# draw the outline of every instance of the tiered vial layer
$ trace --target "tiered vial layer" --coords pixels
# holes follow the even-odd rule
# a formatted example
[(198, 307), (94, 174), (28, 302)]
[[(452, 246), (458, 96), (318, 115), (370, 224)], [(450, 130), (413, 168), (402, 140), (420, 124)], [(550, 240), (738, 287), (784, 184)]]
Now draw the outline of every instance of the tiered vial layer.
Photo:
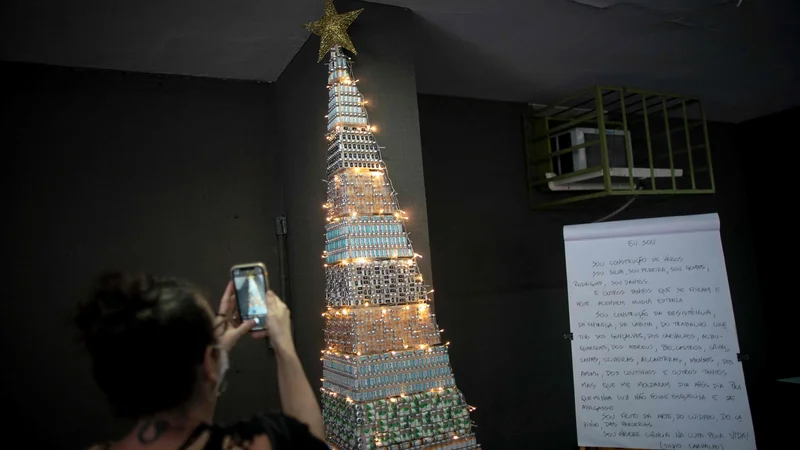
[(337, 125), (328, 135), (329, 144), (327, 154), (327, 172), (328, 176), (343, 168), (347, 169), (354, 168), (376, 170), (383, 168), (383, 163), (380, 161), (378, 147), (370, 130), (366, 127), (344, 126)]
[(338, 264), (326, 267), (326, 302), (329, 307), (345, 306), (382, 305), (417, 302), (426, 300), (426, 294), (418, 268), (413, 258), (403, 259), (375, 260), (368, 262), (358, 261), (351, 264)]
[(391, 187), (382, 170), (366, 170), (358, 168), (351, 168), (340, 171), (328, 181), (328, 202), (325, 206), (328, 210), (329, 221), (342, 216), (378, 214), (394, 215), (397, 211), (392, 193)]
[(472, 425), (469, 416), (469, 408), (458, 389), (442, 388), (420, 393), (365, 402), (355, 402), (333, 392), (323, 389), (322, 402), (327, 428), (331, 443), (342, 449), (376, 449), (380, 448), (395, 449), (468, 449), (477, 448), (477, 444), (471, 432)]
[(356, 354), (372, 354), (412, 348), (424, 348), (441, 343), (440, 334), (427, 303), (421, 303), (414, 305), (405, 305), (346, 308), (333, 308), (324, 314), (326, 321), (324, 337), (329, 351)]
[(367, 122), (366, 110), (363, 107), (363, 100), (360, 93), (350, 78), (343, 78), (343, 82), (331, 87), (329, 91), (328, 130), (331, 130), (348, 125), (353, 127), (366, 126)]
[(392, 216), (373, 215), (369, 216), (351, 216), (327, 223), (326, 228), (325, 259), (327, 264), (342, 262), (347, 263), (359, 258), (371, 260), (376, 259), (405, 258), (413, 257), (413, 251), (402, 221)]
[(449, 363), (449, 356), (445, 346), (435, 346), (424, 349), (396, 351), (373, 355), (350, 355), (325, 352), (323, 388), (357, 401), (366, 401), (395, 396), (424, 392), (432, 389), (456, 386)]
[(328, 84), (329, 90), (327, 169), (327, 220), (324, 258), (326, 276), (325, 349), (323, 353), (323, 412), (328, 440), (339, 450), (388, 449), (474, 449), (479, 447), (470, 429), (469, 408), (455, 385), (446, 345), (441, 345), (440, 331), (428, 303), (428, 297), (405, 225), (406, 215), (400, 209), (364, 106), (365, 102), (352, 76), (348, 58), (336, 47), (331, 50)]
[(341, 53), (331, 56), (329, 67), (329, 105), (327, 117), (328, 121), (328, 130), (327, 171), (328, 177), (343, 168), (383, 169), (383, 164), (380, 160), (379, 148), (369, 126), (363, 98), (350, 74), (348, 62), (345, 56)]

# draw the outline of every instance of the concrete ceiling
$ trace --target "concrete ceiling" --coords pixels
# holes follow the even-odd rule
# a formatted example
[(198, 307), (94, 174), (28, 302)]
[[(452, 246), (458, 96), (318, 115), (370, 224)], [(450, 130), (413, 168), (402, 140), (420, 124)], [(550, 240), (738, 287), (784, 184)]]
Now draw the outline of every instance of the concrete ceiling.
[(248, 80), (274, 81), (310, 35), (300, 24), (316, 19), (323, 12), (321, 0), (59, 0), (3, 0), (0, 6), (0, 58), (5, 60), (43, 63), (56, 65)]
[(745, 0), (736, 8), (738, 0), (438, 0), (387, 0), (382, 2), (410, 7), (419, 17), (419, 33), (415, 52), (418, 89), (424, 93), (546, 103), (593, 84), (622, 85), (663, 92), (694, 95), (704, 99), (710, 118), (737, 122), (800, 105), (800, 0)]
[[(600, 83), (695, 95), (705, 100), (711, 118), (739, 122), (800, 104), (800, 2), (793, 0), (741, 0), (702, 0), (375, 0), (380, 3), (410, 8), (417, 15), (414, 42), (419, 92), (500, 100), (546, 103), (588, 85)], [(85, 0), (79, 1), (5, 0), (0, 6), (0, 59), (61, 65), (274, 82), (310, 34), (299, 25), (319, 17), (323, 0), (163, 0), (157, 1)]]

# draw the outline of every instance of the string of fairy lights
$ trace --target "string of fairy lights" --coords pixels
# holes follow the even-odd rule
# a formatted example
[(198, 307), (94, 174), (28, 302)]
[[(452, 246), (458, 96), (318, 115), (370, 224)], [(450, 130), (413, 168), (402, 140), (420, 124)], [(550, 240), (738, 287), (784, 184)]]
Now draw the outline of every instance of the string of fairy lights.
[[(383, 160), (382, 151), (385, 147), (376, 144), (378, 160), (381, 166), (379, 170), (388, 183), (390, 188), (390, 197), (394, 205), (395, 209), (394, 217), (404, 221), (408, 220), (408, 216), (406, 212), (401, 209), (396, 189)], [(358, 79), (352, 80), (348, 74), (354, 74), (352, 58), (346, 57), (347, 71), (344, 75), (343, 83), (347, 85), (357, 85)], [(362, 108), (365, 115), (367, 124), (361, 132), (366, 133), (373, 133), (377, 131), (377, 127), (370, 124), (369, 117), (369, 113), (366, 108)], [(373, 260), (366, 258), (356, 258), (352, 261), (357, 264), (369, 263)], [(327, 139), (332, 141), (332, 136), (340, 131), (340, 126), (338, 126), (327, 134)], [(413, 241), (410, 233), (406, 228), (405, 235), (410, 247), (413, 248)], [(431, 289), (426, 292), (424, 301), (433, 303), (429, 296), (434, 293), (434, 289)], [(423, 278), (418, 265), (414, 264), (417, 277), (421, 282)], [(424, 258), (421, 254), (414, 252), (412, 258)], [(347, 265), (350, 261), (346, 259), (339, 262), (339, 264)], [(331, 221), (339, 221), (342, 217), (332, 217)], [(322, 206), (327, 209), (333, 207), (327, 203)], [(361, 105), (366, 105), (369, 100), (362, 100)], [(357, 214), (355, 211), (351, 213), (351, 217), (355, 218)], [(360, 167), (356, 167), (352, 169), (359, 173)], [(368, 307), (370, 302), (366, 302), (363, 306)], [(332, 85), (329, 84), (325, 86), (330, 89)], [(324, 252), (322, 258), (327, 257)], [(337, 92), (337, 97), (342, 94)], [(324, 263), (324, 267), (329, 266)]]
[[(342, 85), (355, 87), (359, 80), (354, 77), (352, 59), (333, 48), (328, 89), (334, 89), (329, 107), (327, 141), (331, 143), (328, 149), (328, 199), (322, 208), (327, 209), (326, 248), (322, 255), (326, 272), (326, 311), (321, 314), (326, 321), (325, 334), (326, 348), (321, 350), (323, 407), (329, 439), (336, 448), (426, 448), (448, 450), (480, 448), (471, 429), (475, 426), (468, 414), (476, 409), (467, 404), (456, 386), (448, 355), (449, 341), (444, 343), (432, 309), (432, 289), (425, 285), (417, 260), (423, 256), (413, 251), (413, 242), (407, 228), (408, 214), (401, 209), (397, 191), (383, 159), (383, 149), (371, 135), (379, 129), (370, 123), (365, 99), (358, 90), (347, 90), (347, 102), (340, 102)], [(360, 110), (352, 110), (353, 98), (360, 100)], [(334, 58), (338, 56), (345, 56), (335, 67)], [(361, 148), (343, 143), (367, 144)], [(354, 126), (348, 123), (350, 114), (354, 117)], [(393, 238), (402, 234), (403, 242)]]

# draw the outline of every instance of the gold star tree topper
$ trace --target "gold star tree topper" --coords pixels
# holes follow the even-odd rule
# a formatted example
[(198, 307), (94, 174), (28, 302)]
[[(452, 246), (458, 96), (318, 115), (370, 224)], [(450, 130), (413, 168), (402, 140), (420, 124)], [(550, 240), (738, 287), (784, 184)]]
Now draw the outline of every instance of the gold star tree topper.
[(304, 24), (304, 27), (315, 34), (321, 36), (321, 40), (319, 52), (318, 62), (322, 61), (326, 53), (333, 47), (337, 45), (341, 46), (355, 54), (357, 53), (346, 31), (349, 26), (363, 10), (363, 8), (338, 15), (332, 0), (326, 0), (325, 11), (323, 17), (317, 21)]

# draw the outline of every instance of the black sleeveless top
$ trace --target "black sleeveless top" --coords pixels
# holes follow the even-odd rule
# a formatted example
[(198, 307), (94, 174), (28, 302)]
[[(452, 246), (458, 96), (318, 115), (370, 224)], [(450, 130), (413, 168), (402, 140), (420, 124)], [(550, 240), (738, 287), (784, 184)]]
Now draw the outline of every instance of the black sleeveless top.
[(197, 427), (181, 448), (187, 448), (198, 438), (208, 431), (209, 437), (203, 450), (217, 450), (224, 449), (223, 445), (226, 439), (229, 439), (227, 447), (241, 448), (258, 436), (265, 435), (269, 438), (273, 450), (292, 450), (296, 449), (321, 450), (330, 450), (329, 446), (311, 434), (307, 425), (281, 413), (255, 415), (248, 420), (239, 422), (226, 426), (203, 424)]
[[(293, 418), (280, 413), (269, 413), (256, 415), (247, 420), (224, 426), (218, 425), (202, 424), (198, 426), (180, 448), (182, 450), (188, 448), (201, 437), (209, 436), (203, 450), (218, 450), (246, 448), (256, 437), (265, 436), (269, 439), (273, 450), (292, 450), (296, 449), (321, 450), (330, 450), (329, 446), (310, 433), (308, 426)], [(101, 448), (106, 449), (110, 447), (110, 443)]]

